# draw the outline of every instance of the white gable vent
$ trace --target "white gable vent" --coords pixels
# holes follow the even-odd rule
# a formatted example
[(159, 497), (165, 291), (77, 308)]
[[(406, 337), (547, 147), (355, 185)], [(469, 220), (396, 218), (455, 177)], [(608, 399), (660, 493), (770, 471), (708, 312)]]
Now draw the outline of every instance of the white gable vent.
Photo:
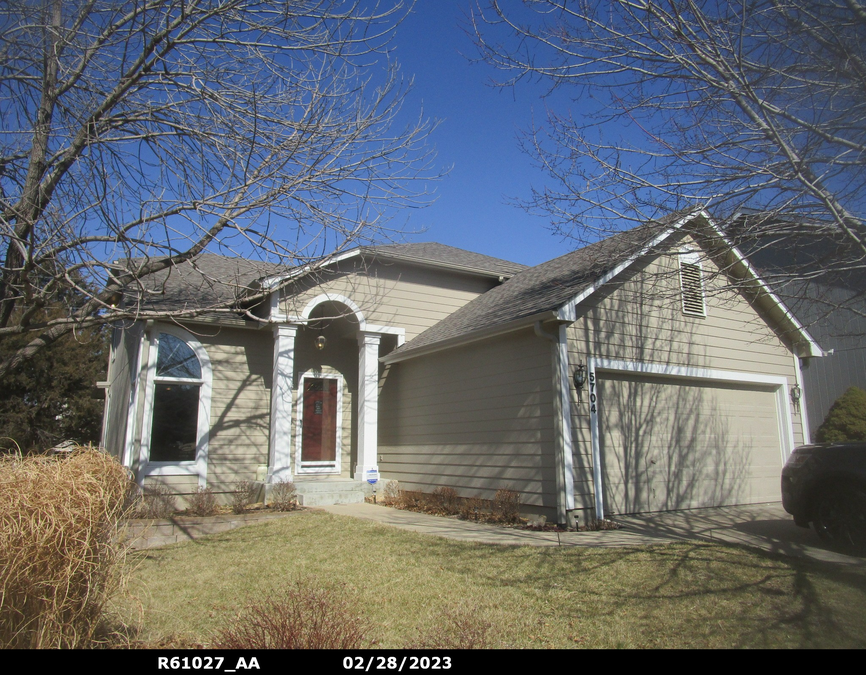
[(687, 251), (680, 254), (680, 274), (682, 294), (682, 302), (684, 314), (696, 316), (706, 316), (702, 272), (702, 268), (697, 252)]

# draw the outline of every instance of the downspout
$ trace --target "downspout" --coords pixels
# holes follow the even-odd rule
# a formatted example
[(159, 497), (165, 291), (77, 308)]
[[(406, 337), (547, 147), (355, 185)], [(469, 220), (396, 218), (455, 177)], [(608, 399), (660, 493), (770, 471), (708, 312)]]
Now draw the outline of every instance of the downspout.
[(541, 338), (546, 339), (555, 344), (559, 344), (559, 340), (558, 336), (551, 333), (546, 332), (543, 328), (541, 319), (534, 323), (534, 331), (537, 336)]
[(567, 341), (566, 324), (559, 324), (558, 334), (549, 333), (543, 328), (542, 320), (534, 322), (534, 331), (537, 336), (552, 343), (553, 347), (552, 353), (554, 422), (556, 481), (557, 523), (573, 526), (574, 496), (573, 451), (571, 421), (571, 406), (569, 386)]

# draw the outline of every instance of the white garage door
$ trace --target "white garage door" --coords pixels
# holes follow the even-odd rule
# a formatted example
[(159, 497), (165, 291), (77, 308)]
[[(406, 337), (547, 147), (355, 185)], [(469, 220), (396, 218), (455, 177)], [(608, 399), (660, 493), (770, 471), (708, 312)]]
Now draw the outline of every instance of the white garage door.
[(775, 392), (771, 389), (657, 377), (636, 376), (632, 373), (598, 372), (598, 423), (605, 513), (633, 513), (776, 501), (780, 499), (779, 477), (783, 461)]

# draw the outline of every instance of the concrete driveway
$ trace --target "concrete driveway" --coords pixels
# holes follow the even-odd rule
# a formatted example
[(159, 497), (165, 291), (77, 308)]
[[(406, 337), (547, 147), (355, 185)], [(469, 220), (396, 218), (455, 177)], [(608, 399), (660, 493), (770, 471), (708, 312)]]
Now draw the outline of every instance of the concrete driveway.
[(438, 516), (416, 513), (368, 504), (351, 504), (317, 507), (336, 514), (361, 518), (425, 534), (480, 543), (543, 546), (629, 547), (698, 539), (746, 545), (774, 553), (845, 565), (865, 566), (866, 559), (844, 555), (827, 549), (812, 530), (797, 527), (779, 503), (702, 509), (688, 511), (612, 517), (623, 528), (611, 531), (554, 533), (513, 529)]
[(813, 530), (797, 527), (779, 502), (756, 505), (700, 509), (687, 511), (616, 517), (612, 518), (622, 525), (625, 530), (647, 536), (673, 540), (700, 539), (746, 545), (775, 553), (826, 562), (858, 566), (866, 566), (866, 559), (842, 554), (828, 549)]

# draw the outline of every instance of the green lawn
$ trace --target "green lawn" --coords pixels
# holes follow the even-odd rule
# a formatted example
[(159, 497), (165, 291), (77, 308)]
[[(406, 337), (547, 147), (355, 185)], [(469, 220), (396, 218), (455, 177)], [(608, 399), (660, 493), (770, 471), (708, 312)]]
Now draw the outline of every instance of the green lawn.
[(208, 645), (214, 632), (247, 602), (273, 595), (278, 586), (299, 580), (324, 586), (345, 585), (371, 623), (369, 636), (379, 647), (396, 648), (417, 644), (434, 629), (474, 615), (476, 624), (489, 623), (487, 646), (524, 648), (617, 647), (713, 648), (758, 647), (866, 647), (866, 571), (773, 556), (748, 549), (699, 542), (619, 549), (506, 547), (464, 543), (415, 534), (359, 520), (317, 512), (300, 512), (281, 519), (189, 543), (132, 554), (129, 597), (117, 606), (125, 621), (138, 623), (144, 644), (197, 642)]

